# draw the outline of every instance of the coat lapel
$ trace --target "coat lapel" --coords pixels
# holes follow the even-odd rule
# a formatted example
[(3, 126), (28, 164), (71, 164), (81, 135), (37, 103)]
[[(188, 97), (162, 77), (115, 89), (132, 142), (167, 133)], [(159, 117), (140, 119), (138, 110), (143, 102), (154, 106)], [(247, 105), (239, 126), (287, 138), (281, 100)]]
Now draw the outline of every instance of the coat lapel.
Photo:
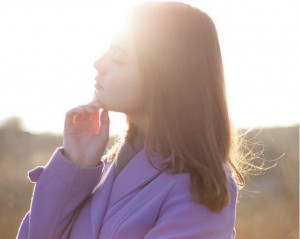
[(94, 188), (93, 193), (94, 193), (93, 198), (91, 202), (91, 212), (92, 232), (92, 238), (94, 239), (98, 238), (98, 236), (100, 232), (103, 219), (107, 208), (111, 193), (111, 191), (115, 176), (115, 166), (113, 162), (112, 164), (108, 165), (107, 169), (103, 172), (103, 175), (98, 185)]
[[(132, 158), (126, 166), (120, 173), (115, 180), (112, 190), (111, 195), (109, 206), (112, 206), (123, 198), (130, 194), (134, 191), (142, 187), (151, 181), (158, 176), (161, 172), (149, 163), (146, 157), (146, 153), (144, 149), (142, 149)], [(162, 158), (155, 154), (154, 154), (152, 158), (155, 166), (157, 167), (162, 160)]]

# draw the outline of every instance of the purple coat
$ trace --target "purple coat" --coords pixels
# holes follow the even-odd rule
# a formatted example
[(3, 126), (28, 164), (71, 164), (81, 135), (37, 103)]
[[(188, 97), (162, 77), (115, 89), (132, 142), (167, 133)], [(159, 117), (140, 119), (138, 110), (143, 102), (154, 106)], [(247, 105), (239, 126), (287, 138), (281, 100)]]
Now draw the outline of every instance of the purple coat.
[(210, 212), (206, 206), (192, 202), (192, 195), (189, 190), (191, 183), (189, 174), (185, 173), (177, 174), (161, 173), (147, 161), (144, 149), (139, 151), (115, 179), (115, 164), (107, 162), (106, 155), (101, 158), (103, 164), (90, 168), (85, 168), (75, 165), (62, 154), (62, 148), (57, 148), (46, 166), (39, 166), (28, 172), (31, 182), (35, 183), (30, 209), (22, 220), (17, 237), (19, 239), (135, 239), (143, 238), (148, 239), (235, 239), (235, 228), (236, 206), (238, 192), (236, 184), (232, 177), (229, 164), (225, 164), (229, 180), (231, 203), (219, 213)]

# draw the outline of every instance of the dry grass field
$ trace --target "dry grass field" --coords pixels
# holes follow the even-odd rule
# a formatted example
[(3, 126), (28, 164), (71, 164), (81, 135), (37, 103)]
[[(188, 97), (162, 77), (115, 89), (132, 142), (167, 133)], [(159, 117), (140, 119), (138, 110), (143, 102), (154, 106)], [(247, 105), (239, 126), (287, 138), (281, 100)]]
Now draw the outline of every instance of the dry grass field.
[[(239, 193), (239, 201), (237, 207), (236, 223), (237, 239), (299, 239), (299, 187), (299, 125), (296, 126), (284, 128), (273, 128), (255, 129), (248, 134), (249, 139), (255, 137), (256, 144), (253, 150), (258, 152), (263, 149), (264, 167), (272, 166), (277, 162), (276, 166), (263, 172), (259, 176), (249, 175), (246, 180), (246, 187)], [(27, 172), (34, 167), (41, 165), (45, 165), (53, 153), (55, 148), (62, 145), (62, 135), (34, 134), (22, 131), (17, 120), (11, 120), (11, 122), (7, 122), (0, 130), (0, 238), (6, 239), (15, 238), (19, 226), (22, 219), (30, 207), (30, 202), (34, 184), (30, 182), (27, 176)], [(112, 138), (111, 140), (108, 147), (112, 144)]]

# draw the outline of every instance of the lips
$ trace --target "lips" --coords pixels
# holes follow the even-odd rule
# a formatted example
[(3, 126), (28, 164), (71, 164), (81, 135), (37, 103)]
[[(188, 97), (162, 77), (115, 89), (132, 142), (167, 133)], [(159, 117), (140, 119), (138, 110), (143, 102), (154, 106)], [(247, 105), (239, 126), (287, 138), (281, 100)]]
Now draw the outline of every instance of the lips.
[(103, 87), (100, 83), (98, 75), (95, 79), (95, 83), (96, 81), (95, 85), (94, 85), (97, 90), (103, 90)]
[(103, 89), (102, 85), (98, 82), (96, 82), (95, 85), (94, 85), (97, 90), (103, 90)]

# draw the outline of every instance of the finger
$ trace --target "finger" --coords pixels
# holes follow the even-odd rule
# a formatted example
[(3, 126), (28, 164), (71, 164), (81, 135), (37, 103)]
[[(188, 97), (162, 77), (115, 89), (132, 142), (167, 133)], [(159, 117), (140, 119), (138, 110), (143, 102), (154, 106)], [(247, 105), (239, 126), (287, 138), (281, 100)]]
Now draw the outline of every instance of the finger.
[(101, 119), (101, 124), (108, 124), (109, 123), (109, 119), (108, 110), (104, 110), (104, 108), (101, 112), (101, 116), (100, 121)]
[(75, 114), (73, 117), (73, 123), (76, 122), (82, 121), (86, 121), (90, 120), (91, 115), (86, 112), (85, 112), (81, 114)]
[(89, 103), (91, 105), (95, 108), (99, 109), (102, 108), (102, 104), (101, 103), (96, 101), (93, 101)]
[(85, 106), (79, 106), (75, 108), (74, 108), (67, 113), (66, 123), (73, 124), (77, 122), (83, 121), (82, 122), (91, 120), (92, 116), (92, 114), (90, 114), (91, 110), (92, 109), (87, 109), (87, 107)]
[(66, 113), (68, 116), (74, 115), (75, 113), (79, 114), (84, 113), (84, 109), (80, 107), (76, 107), (70, 110)]
[(66, 125), (71, 124), (73, 124), (74, 116), (78, 115), (77, 116), (78, 119), (79, 115), (83, 114), (84, 112), (84, 110), (80, 108), (76, 107), (77, 108), (74, 108), (70, 110), (66, 113), (65, 119), (65, 123)]
[(96, 110), (91, 116), (91, 120), (93, 120), (99, 122), (99, 110)]
[(80, 108), (87, 112), (87, 113), (92, 114), (96, 111), (99, 111), (99, 108), (96, 107), (89, 103), (89, 104), (78, 106)]
[(95, 112), (95, 113), (91, 115), (91, 125), (92, 131), (96, 133), (97, 135), (99, 132), (100, 127), (99, 116), (99, 111)]
[(91, 115), (88, 111), (84, 106), (77, 106), (66, 113), (65, 124), (73, 124), (78, 121), (86, 120), (90, 120), (91, 119)]

